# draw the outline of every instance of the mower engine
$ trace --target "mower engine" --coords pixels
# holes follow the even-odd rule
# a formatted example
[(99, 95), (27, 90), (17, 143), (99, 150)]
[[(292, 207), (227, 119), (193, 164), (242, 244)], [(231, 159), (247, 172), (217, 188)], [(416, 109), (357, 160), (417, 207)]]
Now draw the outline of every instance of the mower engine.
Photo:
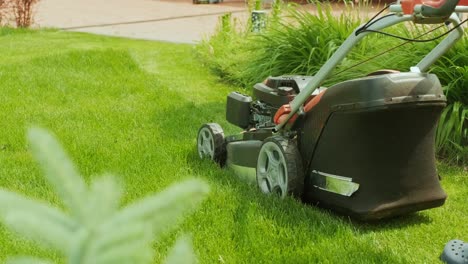
[(310, 76), (280, 76), (278, 77), (269, 77), (265, 82), (256, 84), (253, 93), (255, 100), (251, 97), (237, 92), (230, 93), (227, 98), (226, 117), (229, 122), (245, 130), (257, 129), (271, 129), (276, 125), (273, 121), (273, 117), (279, 108), (283, 105), (288, 103), (293, 100), (296, 95), (300, 92), (305, 85), (312, 77)]
[(251, 105), (251, 111), (252, 123), (255, 129), (270, 128), (275, 126), (275, 125), (272, 120), (273, 115), (276, 113), (277, 109), (266, 103), (256, 100), (258, 101), (254, 101)]

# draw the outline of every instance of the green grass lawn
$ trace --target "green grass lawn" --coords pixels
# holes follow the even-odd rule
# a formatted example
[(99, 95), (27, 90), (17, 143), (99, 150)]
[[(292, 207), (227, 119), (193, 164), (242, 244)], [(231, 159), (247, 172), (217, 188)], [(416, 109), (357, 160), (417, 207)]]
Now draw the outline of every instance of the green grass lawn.
[[(439, 166), (443, 186), (449, 196), (443, 207), (373, 224), (352, 222), (347, 218), (289, 199), (283, 200), (262, 195), (255, 187), (237, 179), (232, 172), (222, 169), (211, 163), (198, 160), (195, 147), (197, 130), (203, 122), (219, 122), (229, 134), (238, 130), (224, 121), (225, 96), (236, 88), (224, 84), (196, 61), (193, 46), (123, 39), (54, 31), (17, 31), (0, 28), (0, 187), (12, 190), (57, 204), (58, 198), (46, 183), (26, 144), (25, 136), (28, 126), (37, 125), (50, 129), (56, 134), (87, 179), (107, 171), (115, 174), (126, 183), (125, 203), (162, 189), (172, 183), (188, 177), (202, 178), (212, 186), (211, 194), (196, 213), (188, 217), (176, 231), (169, 234), (155, 244), (156, 262), (162, 261), (177, 235), (184, 233), (192, 234), (195, 249), (201, 263), (436, 263), (445, 243), (454, 238), (468, 240), (468, 174), (461, 169), (443, 165)], [(4, 261), (7, 255), (30, 254), (61, 260), (59, 256), (32, 243), (19, 239), (0, 226), (0, 261)]]

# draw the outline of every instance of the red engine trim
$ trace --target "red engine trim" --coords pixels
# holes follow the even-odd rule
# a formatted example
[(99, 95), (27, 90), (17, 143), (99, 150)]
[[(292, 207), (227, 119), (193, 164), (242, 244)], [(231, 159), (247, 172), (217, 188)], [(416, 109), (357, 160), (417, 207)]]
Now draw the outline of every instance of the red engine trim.
[[(285, 104), (279, 108), (274, 117), (273, 120), (275, 124), (279, 124), (283, 122), (291, 112), (291, 108), (290, 104)], [(322, 92), (315, 96), (307, 102), (304, 106), (304, 112), (308, 112), (314, 107), (318, 104), (326, 90), (322, 91)], [(288, 120), (288, 124), (293, 124), (297, 118), (297, 114), (295, 114)]]
[(325, 90), (321, 92), (305, 104), (304, 109), (305, 112), (308, 112), (319, 103), (323, 95), (325, 94), (326, 90)]
[[(290, 104), (285, 104), (280, 107), (275, 114), (273, 120), (275, 124), (280, 124), (291, 112), (291, 108)], [(296, 114), (289, 119), (288, 123), (292, 123), (296, 120), (297, 116)]]

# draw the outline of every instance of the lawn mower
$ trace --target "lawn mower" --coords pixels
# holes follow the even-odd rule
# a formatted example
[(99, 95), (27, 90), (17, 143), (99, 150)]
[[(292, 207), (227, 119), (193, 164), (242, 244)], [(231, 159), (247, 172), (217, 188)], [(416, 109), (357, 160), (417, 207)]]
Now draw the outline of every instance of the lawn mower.
[[(257, 185), (262, 192), (282, 197), (292, 195), (306, 202), (364, 220), (380, 219), (441, 206), (445, 203), (446, 194), (441, 187), (435, 163), (435, 132), (440, 115), (447, 102), (437, 76), (427, 73), (428, 68), (463, 36), (462, 19), (460, 14), (468, 11), (468, 0), (444, 0), (440, 1), (400, 0), (395, 4), (388, 6), (390, 13), (380, 16), (384, 9), (366, 23), (356, 28), (353, 32), (314, 76), (287, 76), (271, 77), (253, 87), (253, 97), (232, 91), (227, 97), (226, 120), (244, 130), (240, 134), (225, 136), (222, 128), (217, 123), (208, 123), (201, 126), (197, 138), (197, 150), (201, 159), (207, 158), (233, 169), (238, 175), (255, 177)], [(449, 29), (439, 37), (446, 37), (406, 73), (393, 70), (381, 70), (364, 77), (342, 82), (327, 88), (319, 86), (358, 42), (368, 34), (376, 33), (394, 36), (381, 30), (402, 22), (412, 22), (418, 24), (438, 24)], [(407, 39), (399, 37), (408, 41), (430, 41), (419, 39)]]

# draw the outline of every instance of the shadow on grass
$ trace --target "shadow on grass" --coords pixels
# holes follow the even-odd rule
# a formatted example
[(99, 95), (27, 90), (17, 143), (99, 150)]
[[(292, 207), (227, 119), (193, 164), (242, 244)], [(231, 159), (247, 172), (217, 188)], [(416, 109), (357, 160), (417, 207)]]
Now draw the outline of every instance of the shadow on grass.
[[(292, 198), (281, 199), (263, 194), (253, 185), (241, 180), (231, 171), (217, 166), (209, 161), (200, 161), (198, 155), (194, 149), (187, 158), (187, 162), (196, 174), (204, 175), (207, 170), (220, 170), (215, 174), (209, 174), (210, 179), (223, 186), (229, 186), (233, 191), (238, 202), (235, 210), (232, 215), (234, 223), (234, 227), (232, 239), (239, 248), (248, 248), (257, 253), (252, 253), (252, 257), (262, 259), (264, 256), (257, 252), (263, 247), (271, 246), (284, 249), (293, 248), (294, 254), (288, 255), (287, 263), (304, 263), (305, 258), (310, 263), (317, 263), (325, 260), (330, 261), (347, 259), (351, 255), (363, 263), (406, 263), (405, 257), (396, 254), (389, 249), (376, 248), (373, 241), (364, 237), (367, 232), (396, 228), (400, 228), (420, 223), (421, 219), (418, 215), (408, 217), (399, 222), (396, 218), (385, 224), (379, 223), (361, 223), (351, 220), (344, 216), (337, 215), (332, 212), (306, 204)], [(255, 245), (260, 239), (262, 246)], [(255, 237), (259, 235), (265, 237), (261, 239)], [(297, 253), (304, 249), (303, 255)]]
[(426, 215), (417, 212), (414, 213), (398, 216), (392, 218), (377, 220), (370, 221), (366, 222), (353, 219), (350, 220), (350, 223), (356, 228), (356, 232), (363, 234), (383, 230), (400, 229), (409, 227), (413, 226), (426, 225), (430, 224), (433, 222), (431, 218)]

